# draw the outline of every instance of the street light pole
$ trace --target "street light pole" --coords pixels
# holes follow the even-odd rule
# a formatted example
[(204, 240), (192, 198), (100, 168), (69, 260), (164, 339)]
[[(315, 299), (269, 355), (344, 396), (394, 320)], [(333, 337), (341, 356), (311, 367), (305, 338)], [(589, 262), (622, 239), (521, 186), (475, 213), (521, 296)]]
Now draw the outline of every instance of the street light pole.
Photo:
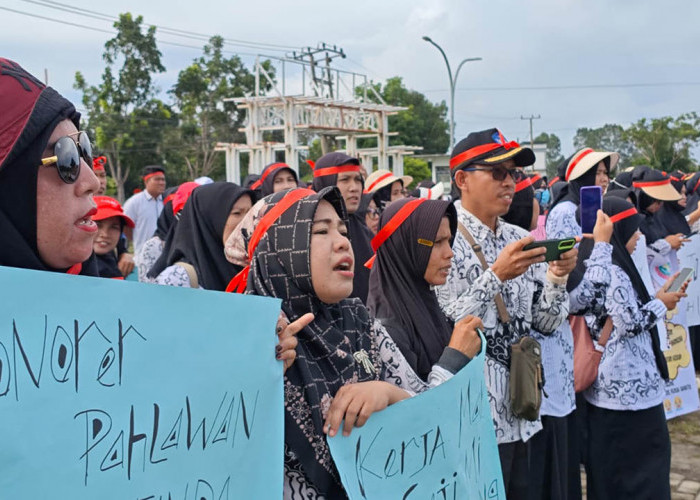
[(436, 47), (440, 52), (446, 64), (447, 68), (450, 85), (450, 136), (448, 152), (450, 154), (454, 146), (454, 129), (455, 125), (454, 116), (454, 106), (456, 82), (460, 71), (463, 65), (467, 62), (483, 60), (481, 57), (467, 58), (462, 60), (458, 66), (453, 78), (449, 61), (443, 49), (428, 36), (424, 36), (421, 38)]

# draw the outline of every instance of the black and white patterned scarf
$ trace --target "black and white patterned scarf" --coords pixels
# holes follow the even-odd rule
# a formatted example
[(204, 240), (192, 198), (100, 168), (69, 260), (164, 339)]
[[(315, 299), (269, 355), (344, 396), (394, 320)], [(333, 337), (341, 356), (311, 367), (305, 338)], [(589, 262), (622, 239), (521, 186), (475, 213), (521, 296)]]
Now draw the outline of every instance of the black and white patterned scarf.
[(283, 311), (291, 323), (310, 311), (315, 314), (315, 320), (298, 334), (297, 359), (285, 374), (285, 466), (294, 470), (300, 470), (317, 491), (328, 498), (345, 498), (345, 493), (334, 465), (323, 432), (323, 423), (333, 397), (342, 386), (351, 383), (380, 379), (383, 375), (378, 350), (370, 335), (371, 321), (367, 310), (359, 299), (346, 299), (336, 304), (323, 304), (312, 289), (310, 250), (312, 222), (320, 200), (329, 201), (342, 219), (348, 220), (340, 191), (335, 187), (328, 187), (295, 203), (281, 215), (261, 240), (254, 254), (248, 284), (248, 291), (253, 294), (281, 298)]

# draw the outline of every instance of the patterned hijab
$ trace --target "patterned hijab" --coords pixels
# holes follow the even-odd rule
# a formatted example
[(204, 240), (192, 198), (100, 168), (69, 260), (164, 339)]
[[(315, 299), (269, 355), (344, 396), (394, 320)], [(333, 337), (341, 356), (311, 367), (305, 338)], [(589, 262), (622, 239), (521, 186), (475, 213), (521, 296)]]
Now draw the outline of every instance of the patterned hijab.
[(267, 211), (276, 205), (290, 190), (280, 192), (269, 195), (257, 201), (244, 217), (226, 241), (224, 250), (227, 260), (238, 267), (243, 268), (249, 265), (248, 252), (249, 244), (256, 227)]
[(261, 239), (254, 254), (248, 284), (248, 293), (282, 299), (282, 309), (291, 323), (310, 311), (316, 318), (298, 334), (297, 358), (285, 375), (285, 463), (288, 468), (301, 472), (318, 491), (327, 498), (345, 498), (345, 493), (328, 448), (323, 430), (323, 424), (332, 399), (340, 388), (346, 384), (378, 379), (382, 376), (378, 352), (370, 334), (371, 321), (367, 310), (358, 299), (346, 299), (334, 304), (324, 304), (315, 294), (311, 279), (310, 247), (312, 222), (320, 200), (329, 201), (342, 219), (347, 219), (342, 196), (337, 188), (330, 187), (298, 201), (283, 213)]

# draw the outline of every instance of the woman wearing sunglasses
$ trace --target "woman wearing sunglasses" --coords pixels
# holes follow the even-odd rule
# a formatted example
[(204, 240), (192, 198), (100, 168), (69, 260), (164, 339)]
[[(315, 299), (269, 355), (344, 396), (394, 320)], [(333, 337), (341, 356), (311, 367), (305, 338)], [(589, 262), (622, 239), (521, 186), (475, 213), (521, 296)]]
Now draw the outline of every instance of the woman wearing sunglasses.
[(97, 275), (97, 267), (92, 253), (97, 224), (91, 219), (96, 211), (93, 195), (99, 188), (99, 182), (90, 167), (92, 163), (90, 141), (86, 134), (78, 130), (80, 116), (71, 103), (28, 73), (15, 62), (0, 57), (0, 181), (0, 233), (3, 243), (0, 247), (0, 265), (75, 274)]

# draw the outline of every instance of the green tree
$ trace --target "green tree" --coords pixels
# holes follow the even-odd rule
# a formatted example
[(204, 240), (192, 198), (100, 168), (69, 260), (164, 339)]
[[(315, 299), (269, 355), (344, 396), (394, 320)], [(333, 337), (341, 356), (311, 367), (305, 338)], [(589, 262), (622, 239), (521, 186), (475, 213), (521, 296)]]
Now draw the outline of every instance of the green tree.
[[(202, 56), (194, 60), (192, 64), (180, 72), (176, 83), (169, 92), (174, 98), (176, 108), (179, 112), (180, 124), (177, 134), (173, 138), (182, 148), (176, 149), (185, 163), (190, 178), (211, 174), (218, 167), (223, 170), (223, 157), (215, 151), (217, 142), (245, 142), (245, 136), (238, 129), (243, 126), (244, 113), (240, 112), (235, 103), (224, 99), (251, 95), (255, 89), (255, 77), (244, 65), (238, 55), (227, 58), (222, 53), (224, 41), (221, 36), (213, 36), (204, 47)], [(260, 63), (270, 75), (274, 75), (274, 68), (269, 60)], [(270, 83), (265, 79), (261, 81), (262, 91), (271, 88)]]
[(550, 179), (556, 176), (556, 168), (564, 159), (561, 153), (561, 142), (558, 136), (554, 134), (548, 134), (543, 132), (533, 140), (536, 143), (545, 143), (547, 147), (546, 154), (546, 171), (547, 175)]
[(161, 163), (164, 157), (162, 138), (166, 130), (176, 124), (171, 109), (155, 97), (157, 90), (152, 79), (152, 74), (165, 72), (155, 38), (155, 27), (143, 29), (141, 15), (135, 18), (129, 13), (125, 13), (113, 24), (117, 31), (116, 36), (106, 42), (103, 56), (106, 66), (102, 75), (102, 82), (96, 86), (90, 86), (80, 72), (76, 72), (74, 87), (83, 93), (82, 101), (88, 112), (89, 119), (87, 127), (92, 133), (98, 150), (108, 158), (107, 165), (116, 184), (118, 200), (124, 201), (126, 184), (132, 172), (142, 165), (149, 163)]
[(683, 114), (676, 118), (668, 117), (657, 118), (649, 120), (641, 119), (626, 129), (624, 136), (635, 146), (636, 155), (631, 159), (633, 164), (646, 164), (658, 169), (668, 171), (679, 170), (687, 172), (696, 169), (696, 164), (691, 154), (691, 149), (700, 143), (700, 118), (695, 112)]
[(387, 104), (409, 108), (389, 117), (389, 131), (398, 132), (398, 136), (390, 137), (390, 144), (402, 144), (423, 147), (423, 153), (444, 153), (449, 145), (449, 123), (447, 119), (447, 104), (443, 101), (436, 105), (419, 92), (407, 89), (404, 85), (401, 77), (393, 77), (388, 79), (384, 85), (377, 83), (373, 84), (375, 89)]
[(607, 124), (602, 127), (594, 129), (582, 128), (578, 129), (574, 138), (574, 147), (578, 150), (587, 147), (600, 151), (605, 151), (618, 152), (620, 155), (620, 162), (618, 168), (629, 166), (630, 159), (636, 155), (636, 149), (634, 143), (630, 141), (626, 135), (623, 127), (616, 124)]
[(418, 183), (426, 179), (430, 179), (432, 175), (431, 171), (427, 162), (421, 159), (408, 156), (404, 158), (404, 174), (413, 177), (413, 182), (405, 189), (411, 190), (415, 188)]

